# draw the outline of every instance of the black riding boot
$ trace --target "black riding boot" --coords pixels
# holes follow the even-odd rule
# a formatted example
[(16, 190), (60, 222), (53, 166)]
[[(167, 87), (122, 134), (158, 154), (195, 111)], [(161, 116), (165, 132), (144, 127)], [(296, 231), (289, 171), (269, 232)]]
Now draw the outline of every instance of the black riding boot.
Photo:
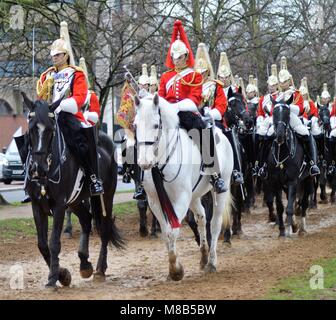
[(222, 193), (228, 190), (227, 186), (225, 185), (225, 181), (221, 178), (219, 166), (217, 153), (214, 139), (214, 135), (213, 128), (212, 127), (205, 129), (204, 134), (206, 134), (205, 138), (202, 133), (202, 154), (204, 166), (210, 169), (211, 179), (210, 181), (213, 186), (216, 193)]
[(90, 185), (90, 192), (91, 196), (99, 195), (104, 193), (103, 184), (101, 180), (98, 175), (98, 163), (97, 144), (95, 134), (95, 127), (90, 127), (88, 128), (81, 128), (81, 132), (83, 133), (86, 138), (88, 142), (88, 153), (84, 160), (85, 164), (85, 170), (91, 180)]
[(141, 169), (137, 163), (137, 150), (135, 145), (134, 147), (134, 163), (133, 167), (134, 173), (133, 177), (135, 182), (135, 191), (133, 197), (133, 199), (140, 200), (146, 200), (146, 194), (142, 184), (142, 173)]
[(314, 176), (320, 174), (320, 171), (317, 165), (316, 166), (317, 160), (317, 153), (316, 146), (314, 142), (313, 137), (310, 133), (308, 136), (301, 136), (300, 138), (302, 142), (304, 150), (305, 153), (309, 162), (310, 167), (309, 172), (310, 176)]
[(141, 181), (141, 177), (142, 173), (140, 168), (137, 163), (134, 166), (134, 175), (135, 187), (135, 191), (133, 197), (133, 199), (140, 200), (146, 200), (146, 194)]
[(260, 140), (260, 148), (261, 158), (260, 162), (261, 166), (259, 170), (258, 175), (262, 180), (267, 179), (268, 175), (267, 164), (267, 158), (271, 144), (272, 140), (270, 137), (265, 136), (263, 137), (259, 137), (263, 140)]
[(259, 164), (260, 163), (259, 158), (260, 147), (261, 141), (260, 142), (261, 138), (257, 133), (255, 136), (255, 154), (256, 160), (252, 169), (252, 176), (254, 176), (254, 177), (258, 175), (260, 169)]
[(329, 141), (328, 147), (329, 151), (329, 162), (330, 164), (328, 168), (327, 174), (330, 175), (336, 175), (336, 138), (332, 137), (331, 137)]
[(234, 169), (232, 173), (232, 177), (233, 183), (237, 185), (245, 183), (244, 182), (244, 180), (243, 175), (241, 171), (241, 164), (238, 152), (238, 148), (235, 136), (233, 130), (224, 130), (225, 135), (228, 139), (231, 145), (233, 150), (234, 160)]

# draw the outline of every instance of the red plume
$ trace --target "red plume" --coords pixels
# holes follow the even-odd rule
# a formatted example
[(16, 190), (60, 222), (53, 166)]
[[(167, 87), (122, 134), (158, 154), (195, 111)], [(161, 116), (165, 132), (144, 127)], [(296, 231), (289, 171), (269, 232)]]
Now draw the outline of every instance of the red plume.
[(187, 63), (188, 67), (193, 67), (194, 65), (194, 58), (193, 53), (188, 40), (187, 36), (180, 20), (176, 20), (174, 24), (171, 41), (166, 60), (165, 65), (170, 69), (174, 69), (175, 66), (172, 60), (170, 53), (171, 47), (172, 45), (175, 40), (180, 39), (186, 46), (189, 52)]

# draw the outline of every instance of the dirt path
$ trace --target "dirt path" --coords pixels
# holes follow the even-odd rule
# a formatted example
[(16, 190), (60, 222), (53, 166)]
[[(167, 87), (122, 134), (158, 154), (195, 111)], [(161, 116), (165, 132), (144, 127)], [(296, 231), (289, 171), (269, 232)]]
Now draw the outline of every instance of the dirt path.
[[(282, 278), (300, 272), (307, 272), (315, 259), (336, 257), (336, 206), (320, 205), (319, 210), (312, 210), (309, 214), (307, 220), (308, 235), (302, 239), (295, 235), (292, 239), (278, 240), (278, 229), (266, 223), (266, 208), (255, 209), (251, 215), (243, 217), (244, 236), (240, 239), (234, 239), (232, 247), (227, 249), (220, 241), (218, 248), (218, 265), (216, 274), (205, 275), (199, 269), (200, 253), (189, 229), (184, 225), (177, 247), (185, 272), (185, 278), (180, 282), (166, 282), (168, 268), (167, 255), (164, 243), (160, 240), (138, 237), (138, 216), (123, 217), (116, 222), (128, 240), (127, 250), (123, 252), (113, 249), (109, 250), (107, 277), (105, 284), (81, 279), (78, 272), (79, 260), (76, 253), (80, 231), (75, 232), (74, 239), (62, 241), (61, 265), (68, 268), (72, 275), (72, 284), (70, 288), (61, 288), (56, 292), (46, 291), (43, 287), (47, 280), (48, 270), (38, 251), (34, 238), (19, 239), (15, 242), (0, 243), (0, 299), (255, 299), (262, 298), (275, 283)], [(9, 286), (10, 268), (14, 263), (23, 266), (25, 278), (25, 290), (11, 290)], [(97, 261), (99, 240), (95, 235), (90, 244), (92, 263)]]

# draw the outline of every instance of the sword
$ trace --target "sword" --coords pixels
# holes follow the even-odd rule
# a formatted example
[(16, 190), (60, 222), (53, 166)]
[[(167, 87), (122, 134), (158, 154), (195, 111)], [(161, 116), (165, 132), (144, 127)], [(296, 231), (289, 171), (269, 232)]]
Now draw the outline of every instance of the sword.
[(137, 82), (130, 71), (125, 64), (123, 67), (126, 70), (125, 77), (126, 80), (133, 83), (135, 85), (136, 89), (132, 86), (132, 83), (131, 85), (136, 92), (139, 93), (140, 89), (141, 90)]

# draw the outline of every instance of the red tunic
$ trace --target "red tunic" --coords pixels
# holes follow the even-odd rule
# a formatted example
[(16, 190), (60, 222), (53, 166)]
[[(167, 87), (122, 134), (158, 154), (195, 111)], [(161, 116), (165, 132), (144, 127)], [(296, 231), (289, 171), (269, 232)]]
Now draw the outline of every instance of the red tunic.
[[(263, 103), (264, 105), (265, 96), (261, 96), (259, 100), (257, 111), (257, 117), (261, 116), (265, 118), (267, 115), (264, 109)], [(272, 96), (273, 99), (276, 100), (277, 96), (278, 93), (273, 93)], [(273, 104), (270, 111), (270, 116), (272, 115), (273, 109)]]
[[(86, 122), (82, 112), (82, 110), (85, 105), (88, 89), (86, 80), (85, 76), (83, 72), (75, 69), (76, 70), (74, 76), (72, 80), (72, 91), (67, 98), (74, 98), (78, 107), (78, 111), (75, 115), (75, 116), (78, 120), (82, 122)], [(46, 72), (42, 73), (41, 77), (40, 78), (41, 84), (43, 84), (45, 80), (48, 73), (53, 71), (56, 72), (56, 68), (49, 68)], [(37, 98), (41, 99), (41, 96)], [(65, 101), (66, 99), (62, 100)]]
[(172, 85), (167, 89), (167, 83), (178, 73), (174, 70), (171, 70), (164, 73), (161, 78), (158, 92), (159, 96), (164, 98), (171, 103), (175, 103), (188, 98), (192, 100), (198, 107), (202, 100), (202, 84), (203, 82), (202, 75), (194, 71), (187, 74), (181, 79), (174, 81)]
[(310, 108), (308, 116), (309, 118), (313, 116), (318, 117), (318, 110), (313, 101), (314, 100), (309, 100), (309, 106)]
[[(99, 100), (97, 96), (94, 91), (90, 91), (90, 97), (89, 108), (89, 112), (96, 112), (98, 115), (99, 118), (101, 112), (100, 111), (100, 107)], [(95, 125), (95, 123), (89, 120), (87, 121), (89, 121), (91, 125)]]
[(304, 101), (302, 96), (298, 90), (295, 90), (294, 93), (293, 97), (293, 101), (292, 104), (297, 105), (299, 108), (300, 109), (299, 114), (298, 116), (302, 116), (304, 112)]
[(227, 99), (224, 92), (223, 87), (218, 83), (216, 83), (216, 94), (214, 103), (212, 107), (212, 108), (216, 108), (220, 113), (222, 116), (223, 117), (227, 109)]

